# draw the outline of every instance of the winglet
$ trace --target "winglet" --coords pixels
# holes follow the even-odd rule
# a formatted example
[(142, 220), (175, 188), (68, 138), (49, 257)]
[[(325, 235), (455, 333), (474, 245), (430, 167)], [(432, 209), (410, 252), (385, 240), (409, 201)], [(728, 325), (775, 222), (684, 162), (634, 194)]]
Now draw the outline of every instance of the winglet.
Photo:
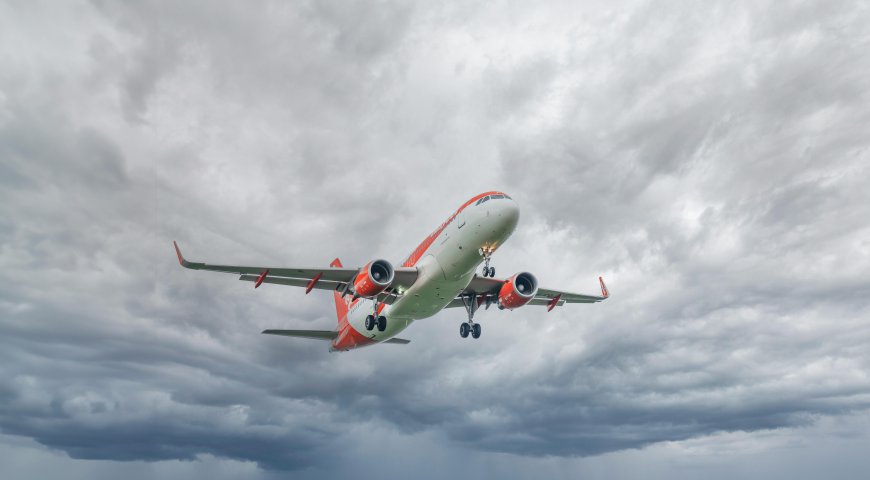
[(604, 282), (602, 277), (599, 277), (599, 279), (601, 287), (602, 295), (605, 299), (609, 297), (609, 292)]
[(185, 266), (186, 262), (187, 263), (182, 254), (175, 240), (173, 243), (178, 259), (180, 265)]

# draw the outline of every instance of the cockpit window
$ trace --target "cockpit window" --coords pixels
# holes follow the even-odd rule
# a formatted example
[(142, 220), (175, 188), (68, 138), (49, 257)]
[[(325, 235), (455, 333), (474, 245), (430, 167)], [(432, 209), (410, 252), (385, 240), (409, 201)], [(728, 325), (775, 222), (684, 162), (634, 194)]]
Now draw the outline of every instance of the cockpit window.
[(504, 198), (508, 199), (512, 199), (511, 198), (509, 195), (505, 194), (504, 193)]
[(490, 196), (487, 196), (482, 198), (475, 204), (478, 205), (479, 205), (489, 200), (490, 198)]

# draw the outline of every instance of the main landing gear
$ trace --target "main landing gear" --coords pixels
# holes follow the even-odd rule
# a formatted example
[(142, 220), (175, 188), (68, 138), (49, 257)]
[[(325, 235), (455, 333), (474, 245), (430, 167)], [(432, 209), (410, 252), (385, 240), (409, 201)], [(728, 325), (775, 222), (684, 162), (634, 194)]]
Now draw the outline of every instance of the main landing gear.
[(479, 253), (484, 259), (484, 265), (482, 275), (484, 277), (495, 277), (495, 268), (490, 266), (490, 262), (492, 254), (494, 251), (492, 248), (482, 247), (479, 249)]
[(478, 339), (481, 335), (481, 325), (473, 322), (473, 316), (478, 308), (478, 300), (476, 295), (464, 295), (462, 300), (468, 314), (468, 321), (460, 325), (460, 336), (463, 338), (467, 338), (470, 332), (472, 338)]
[(370, 331), (377, 327), (378, 331), (384, 332), (386, 328), (387, 324), (386, 316), (381, 316), (367, 315), (365, 322), (365, 328)]
[(373, 315), (368, 315), (365, 320), (365, 327), (368, 331), (372, 331), (376, 326), (379, 332), (385, 331), (387, 326), (387, 321), (386, 317), (382, 316), (378, 316), (378, 303), (376, 299), (373, 306), (374, 310)]
[(460, 326), (460, 336), (463, 338), (468, 338), (469, 332), (474, 339), (479, 338), (481, 334), (481, 328), (480, 324), (476, 323), (462, 323)]

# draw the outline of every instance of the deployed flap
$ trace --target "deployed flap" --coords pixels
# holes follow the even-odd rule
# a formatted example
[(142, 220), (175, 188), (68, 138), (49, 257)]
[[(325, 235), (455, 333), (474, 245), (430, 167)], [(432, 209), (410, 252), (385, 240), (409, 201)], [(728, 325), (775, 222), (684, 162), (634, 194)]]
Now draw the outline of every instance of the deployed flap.
[(381, 343), (396, 344), (406, 344), (410, 343), (410, 340), (403, 339), (399, 338), (391, 338)]
[(332, 340), (336, 338), (339, 333), (335, 331), (315, 330), (275, 330), (272, 329), (268, 330), (264, 330), (262, 334), (278, 335), (294, 337), (328, 340)]

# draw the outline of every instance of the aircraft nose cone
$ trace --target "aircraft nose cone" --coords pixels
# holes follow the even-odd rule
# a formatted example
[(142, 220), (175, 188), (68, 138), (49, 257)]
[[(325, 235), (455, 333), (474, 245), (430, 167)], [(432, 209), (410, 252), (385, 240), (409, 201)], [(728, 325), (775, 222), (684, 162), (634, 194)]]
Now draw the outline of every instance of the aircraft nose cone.
[(509, 225), (511, 230), (515, 227), (518, 222), (519, 218), (519, 209), (517, 204), (511, 199), (507, 199), (502, 206), (502, 216)]

